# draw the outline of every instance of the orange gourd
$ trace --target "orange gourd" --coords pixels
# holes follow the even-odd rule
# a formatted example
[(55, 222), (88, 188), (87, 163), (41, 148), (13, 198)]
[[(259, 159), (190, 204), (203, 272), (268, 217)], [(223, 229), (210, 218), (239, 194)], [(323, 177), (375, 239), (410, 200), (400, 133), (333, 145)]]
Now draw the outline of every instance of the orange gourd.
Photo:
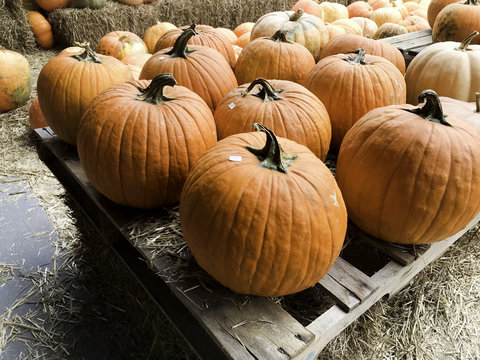
[(426, 244), (443, 240), (465, 228), (480, 211), (480, 156), (480, 133), (475, 131), (468, 125), (452, 116), (445, 118), (437, 95), (429, 89), (420, 95), (419, 102), (427, 101), (421, 108), (405, 104), (376, 108), (360, 119), (347, 134), (341, 146), (337, 162), (336, 177), (346, 203), (350, 219), (362, 230), (378, 238), (389, 242), (407, 244)]
[(252, 132), (233, 135), (220, 141), (201, 156), (187, 178), (180, 200), (180, 221), (185, 241), (200, 266), (222, 284), (239, 293), (263, 296), (279, 296), (301, 291), (316, 284), (329, 270), (338, 256), (343, 244), (347, 223), (347, 215), (341, 194), (330, 171), (314, 154), (305, 147), (287, 139), (276, 137), (272, 131), (261, 125), (255, 126), (267, 135), (257, 132)]

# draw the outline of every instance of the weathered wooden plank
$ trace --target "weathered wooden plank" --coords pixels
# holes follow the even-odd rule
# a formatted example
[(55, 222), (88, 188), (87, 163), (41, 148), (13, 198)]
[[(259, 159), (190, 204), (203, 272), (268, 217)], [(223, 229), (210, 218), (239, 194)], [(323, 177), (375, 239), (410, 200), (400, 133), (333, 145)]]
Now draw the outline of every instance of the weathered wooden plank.
[(430, 29), (425, 29), (427, 30), (423, 30), (395, 36), (382, 39), (379, 40), (385, 42), (395, 45), (402, 42), (411, 40), (416, 39), (429, 38), (431, 39), (432, 30)]
[(337, 335), (384, 296), (395, 294), (404, 287), (421, 271), (429, 264), (440, 256), (467, 231), (480, 221), (480, 212), (465, 228), (454, 235), (442, 241), (432, 244), (428, 250), (409, 265), (403, 266), (396, 261), (392, 261), (370, 278), (380, 285), (376, 290), (358, 306), (348, 313), (343, 310), (337, 305), (333, 306), (310, 324), (306, 328), (315, 335), (317, 340), (305, 349), (296, 359), (312, 359)]
[(327, 273), (319, 282), (319, 285), (323, 287), (331, 296), (335, 298), (339, 307), (346, 312), (349, 312), (360, 304), (360, 299), (353, 294), (343, 286), (341, 285)]

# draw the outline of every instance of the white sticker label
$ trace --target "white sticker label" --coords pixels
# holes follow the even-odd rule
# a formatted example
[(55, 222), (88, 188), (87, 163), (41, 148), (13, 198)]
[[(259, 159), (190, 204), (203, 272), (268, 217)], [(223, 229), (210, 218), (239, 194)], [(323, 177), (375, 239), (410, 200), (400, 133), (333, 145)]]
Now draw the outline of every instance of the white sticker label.
[(236, 106), (235, 103), (230, 103), (229, 106), (230, 109), (232, 109)]
[(240, 156), (230, 156), (229, 159), (231, 161), (239, 162), (242, 161), (242, 157)]
[(160, 59), (158, 60), (161, 60), (166, 59), (164, 58), (166, 57), (162, 56), (158, 58)]

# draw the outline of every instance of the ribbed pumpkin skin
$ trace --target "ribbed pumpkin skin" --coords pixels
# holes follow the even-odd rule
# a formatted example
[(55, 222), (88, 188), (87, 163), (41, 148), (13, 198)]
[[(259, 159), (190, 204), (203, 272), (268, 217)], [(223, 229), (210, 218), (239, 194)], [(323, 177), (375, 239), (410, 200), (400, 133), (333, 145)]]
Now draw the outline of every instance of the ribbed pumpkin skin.
[(441, 103), (445, 114), (464, 121), (478, 131), (480, 131), (480, 111), (477, 110), (480, 106), (480, 96), (477, 97), (475, 102), (467, 102), (455, 99), (448, 97), (440, 97)]
[(8, 111), (19, 107), (25, 104), (29, 99), (31, 91), (31, 80), (29, 63), (25, 57), (19, 53), (4, 48), (0, 46), (0, 113)]
[(96, 52), (105, 55), (111, 56), (121, 60), (127, 56), (137, 53), (148, 54), (148, 48), (142, 39), (137, 35), (131, 32), (125, 31), (114, 31), (103, 36), (99, 41), (96, 48)]
[[(236, 60), (234, 52), (230, 42), (222, 32), (208, 25), (195, 25), (195, 31), (199, 34), (192, 37), (188, 42), (189, 45), (202, 45), (216, 50), (223, 55), (232, 68), (235, 66)], [(155, 46), (154, 53), (166, 48), (173, 46), (176, 40), (183, 30), (189, 26), (186, 26), (170, 30), (165, 33), (158, 40)]]
[(50, 23), (47, 20), (42, 14), (36, 11), (29, 11), (28, 18), (32, 31), (39, 46), (45, 49), (51, 48), (54, 42), (52, 30)]
[(47, 127), (48, 125), (44, 118), (39, 105), (38, 97), (35, 97), (32, 102), (29, 111), (29, 123), (32, 129)]
[(480, 154), (480, 135), (474, 133), (470, 127), (451, 117), (446, 118), (454, 127), (447, 126), (427, 121), (402, 109), (414, 107), (408, 105), (383, 107), (373, 110), (359, 120), (346, 135), (341, 147), (337, 163), (336, 178), (345, 200), (350, 218), (362, 229), (372, 235), (389, 242), (408, 244), (424, 244), (442, 240), (460, 231), (480, 212), (480, 157), (473, 154)]
[[(432, 31), (432, 37), (434, 42), (451, 41), (461, 41), (474, 31), (479, 31), (480, 27), (480, 5), (477, 0), (469, 0), (471, 3), (455, 3), (445, 6), (437, 15)], [(480, 44), (480, 37), (477, 37), (472, 40), (472, 44)]]
[(151, 81), (142, 80), (115, 85), (107, 89), (94, 99), (83, 116), (79, 129), (77, 146), (80, 160), (87, 176), (97, 190), (116, 203), (137, 208), (154, 208), (178, 201), (184, 181), (190, 168), (200, 155), (216, 142), (216, 134), (213, 116), (204, 101), (193, 92), (183, 87), (179, 86), (165, 88), (164, 95), (176, 99), (155, 105), (135, 99), (139, 92), (137, 87), (146, 88)]
[(312, 93), (302, 86), (291, 81), (279, 80), (267, 80), (275, 90), (285, 89), (277, 94), (282, 99), (266, 101), (254, 95), (260, 91), (258, 85), (246, 95), (242, 97), (243, 92), (247, 90), (249, 83), (240, 86), (228, 94), (219, 104), (214, 114), (219, 140), (236, 133), (250, 132), (254, 123), (261, 123), (276, 133), (277, 136), (284, 137), (308, 147), (321, 161), (325, 160), (329, 148), (331, 137), (331, 128), (329, 114), (319, 99)]
[(328, 32), (324, 23), (321, 19), (313, 15), (302, 13), (304, 14), (298, 15), (298, 19), (292, 20), (288, 20), (296, 13), (292, 11), (280, 11), (266, 14), (259, 18), (252, 29), (250, 41), (262, 37), (270, 37), (274, 35), (277, 30), (284, 29), (288, 31), (287, 39), (298, 43), (305, 46), (311, 53), (317, 62), (321, 49), (325, 46), (329, 39)]
[[(180, 220), (184, 237), (198, 264), (222, 284), (239, 293), (266, 296), (280, 296), (300, 291), (313, 285), (329, 270), (341, 250), (346, 230), (347, 216), (341, 194), (330, 172), (322, 162), (303, 146), (283, 138), (278, 139), (285, 152), (298, 155), (286, 174), (260, 167), (258, 158), (248, 151), (245, 145), (261, 148), (265, 145), (265, 135), (255, 132), (232, 135), (220, 141), (200, 158), (187, 178), (180, 201)], [(231, 155), (242, 156), (242, 162), (228, 161)]]
[(319, 61), (306, 79), (304, 86), (316, 95), (325, 106), (329, 114), (332, 126), (332, 136), (331, 149), (338, 151), (343, 138), (346, 133), (358, 119), (374, 108), (382, 106), (405, 103), (406, 95), (406, 85), (402, 74), (392, 63), (382, 57), (370, 55), (365, 56), (366, 65), (352, 64), (344, 60), (352, 55), (340, 54), (327, 57)]
[(257, 38), (246, 45), (240, 54), (235, 67), (235, 75), (239, 84), (249, 83), (259, 77), (270, 79), (288, 80), (301, 83), (315, 65), (315, 60), (310, 52), (304, 46), (297, 43), (291, 42), (276, 41), (271, 38)]
[(77, 129), (82, 115), (91, 100), (103, 90), (114, 84), (123, 82), (131, 79), (128, 67), (120, 61), (110, 56), (102, 56), (102, 63), (87, 62), (78, 60), (71, 55), (63, 55), (52, 58), (42, 69), (37, 80), (37, 92), (42, 112), (48, 124), (60, 139), (72, 145), (76, 144)]
[(171, 48), (164, 49), (157, 52), (146, 62), (140, 74), (140, 79), (152, 79), (157, 75), (163, 73), (169, 73), (173, 75), (177, 81), (179, 85), (187, 87), (202, 97), (208, 105), (213, 111), (220, 100), (227, 94), (238, 86), (234, 73), (223, 56), (215, 50), (204, 46), (194, 45), (189, 45), (188, 49), (194, 51), (187, 54), (187, 58), (177, 57), (172, 57), (166, 54)]
[(367, 18), (359, 17), (352, 17), (354, 18), (350, 18), (350, 20), (355, 22), (359, 25), (362, 30), (362, 35), (365, 36), (372, 38), (375, 33), (378, 29), (378, 28), (377, 24), (373, 21)]
[(448, 41), (448, 42), (435, 43), (423, 49), (411, 62), (405, 75), (405, 79), (407, 84), (407, 102), (413, 105), (417, 105), (417, 96), (425, 89), (432, 89), (440, 96), (445, 96), (465, 101), (471, 102), (475, 101), (475, 97), (474, 92), (480, 90), (480, 45), (469, 45), (470, 51), (464, 51), (454, 50), (460, 46), (459, 42)]
[(381, 41), (377, 41), (353, 34), (343, 34), (345, 35), (340, 35), (328, 42), (322, 51), (320, 57), (322, 59), (328, 56), (337, 54), (346, 53), (361, 48), (363, 48), (367, 54), (379, 56), (383, 57), (390, 61), (399, 69), (402, 74), (404, 74), (406, 69), (405, 62), (403, 55), (395, 46)]
[(408, 30), (404, 27), (398, 24), (390, 23), (388, 22), (381, 25), (376, 32), (373, 37), (373, 39), (377, 40), (405, 34), (407, 34)]
[(462, 0), (431, 0), (429, 3), (427, 10), (427, 14), (428, 22), (431, 28), (433, 28), (435, 20), (439, 12), (446, 6), (453, 3), (462, 2)]

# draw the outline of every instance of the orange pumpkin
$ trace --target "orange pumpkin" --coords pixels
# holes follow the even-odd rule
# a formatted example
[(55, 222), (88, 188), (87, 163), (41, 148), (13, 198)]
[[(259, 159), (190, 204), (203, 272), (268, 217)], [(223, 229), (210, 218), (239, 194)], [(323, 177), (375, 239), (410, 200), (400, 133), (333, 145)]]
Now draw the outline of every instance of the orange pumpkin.
[(309, 14), (316, 16), (322, 19), (323, 19), (324, 11), (317, 0), (298, 0), (293, 6), (290, 10), (294, 12), (295, 12), (300, 9), (306, 13)]
[(315, 65), (315, 60), (309, 51), (302, 45), (287, 40), (286, 35), (287, 31), (283, 29), (277, 31), (272, 37), (258, 38), (247, 44), (240, 54), (235, 67), (235, 75), (239, 84), (249, 83), (259, 77), (270, 79), (288, 80), (301, 83)]
[(133, 65), (142, 68), (146, 62), (148, 60), (149, 60), (152, 55), (147, 53), (136, 53), (129, 55), (122, 59), (122, 62), (128, 65)]
[(39, 46), (45, 49), (48, 49), (53, 46), (54, 40), (51, 26), (47, 19), (40, 13), (37, 11), (30, 11), (28, 14), (28, 18), (30, 26), (34, 35), (35, 39)]
[[(190, 45), (202, 45), (216, 50), (223, 55), (232, 68), (235, 66), (236, 61), (234, 52), (230, 42), (222, 32), (208, 25), (198, 25), (194, 24), (189, 27), (194, 31), (196, 36), (191, 37), (188, 43)], [(172, 47), (179, 36), (188, 26), (184, 26), (182, 27), (167, 31), (157, 42), (155, 46), (154, 53), (166, 48)]]
[(31, 78), (28, 60), (22, 55), (14, 51), (8, 50), (1, 46), (0, 47), (0, 113), (8, 111), (19, 107), (25, 104), (29, 99), (31, 91)]
[(128, 82), (110, 87), (98, 95), (87, 108), (80, 124), (78, 134), (78, 154), (86, 175), (97, 190), (116, 203), (137, 208), (155, 208), (178, 201), (186, 176), (192, 165), (204, 152), (216, 142), (216, 134), (213, 116), (204, 101), (197, 95), (184, 87), (177, 86), (174, 78), (169, 74), (162, 74), (151, 81), (142, 81)]
[(244, 22), (237, 26), (233, 31), (237, 37), (238, 38), (244, 34), (244, 33), (251, 32), (255, 24), (254, 22)]
[(158, 23), (150, 27), (146, 30), (144, 34), (143, 39), (148, 49), (148, 53), (153, 53), (157, 42), (159, 38), (169, 30), (175, 29), (176, 26), (168, 22), (156, 22)]
[(347, 10), (349, 15), (349, 18), (359, 17), (368, 18), (372, 15), (374, 11), (373, 7), (366, 2), (367, 1), (359, 0), (361, 1), (357, 1), (353, 2), (347, 6)]
[(239, 47), (243, 48), (250, 42), (251, 32), (246, 32), (241, 35), (234, 44), (235, 45)]
[(419, 16), (413, 15), (409, 16), (408, 16), (398, 24), (406, 28), (408, 32), (412, 32), (429, 29), (430, 27), (427, 20)]
[(387, 22), (383, 24), (378, 28), (373, 37), (373, 39), (377, 40), (400, 35), (406, 34), (409, 32), (408, 31), (404, 26), (397, 24)]
[(437, 17), (439, 12), (446, 6), (453, 3), (461, 2), (463, 0), (430, 0), (427, 10), (427, 16), (429, 25), (433, 28), (435, 21), (436, 17)]
[(375, 10), (375, 11), (370, 18), (372, 20), (376, 22), (376, 23), (379, 27), (383, 24), (386, 23), (390, 23), (397, 24), (402, 20), (402, 16), (398, 10), (396, 8), (392, 7), (388, 7), (386, 8), (382, 8)]
[[(453, 3), (443, 8), (438, 14), (432, 29), (432, 37), (434, 42), (449, 41), (461, 41), (474, 31), (478, 31), (480, 28), (480, 8), (478, 0), (468, 0), (464, 3)], [(472, 44), (480, 44), (480, 36), (472, 40)]]
[(103, 90), (116, 83), (124, 82), (131, 79), (128, 67), (120, 61), (110, 56), (102, 56), (93, 52), (87, 44), (82, 54), (65, 55), (57, 56), (48, 61), (39, 74), (37, 84), (38, 96), (42, 112), (48, 124), (60, 139), (72, 145), (76, 144), (77, 131), (81, 116), (92, 99)]
[(369, 111), (377, 107), (395, 104), (404, 104), (406, 97), (406, 85), (402, 73), (389, 61), (382, 57), (365, 54), (364, 49), (358, 49), (353, 55), (341, 54), (329, 56), (319, 61), (305, 80), (304, 85), (320, 99), (327, 109), (332, 125), (332, 140), (330, 148), (334, 151), (338, 151), (343, 138), (347, 132), (357, 120)]
[(221, 27), (217, 27), (216, 30), (221, 32), (229, 41), (232, 45), (233, 44), (238, 40), (238, 38), (235, 33), (231, 30), (227, 28)]
[(367, 18), (359, 17), (352, 17), (354, 18), (350, 18), (350, 20), (355, 22), (359, 25), (362, 30), (362, 35), (369, 38), (373, 38), (374, 35), (378, 28), (377, 24), (373, 21)]
[(145, 64), (140, 75), (140, 79), (151, 79), (162, 73), (170, 73), (175, 77), (179, 84), (186, 87), (195, 92), (202, 97), (213, 111), (220, 100), (229, 92), (238, 86), (234, 73), (225, 59), (219, 52), (206, 46), (196, 45), (189, 45), (187, 49), (188, 40), (197, 33), (192, 29), (188, 28), (183, 31), (174, 44), (173, 48), (166, 48), (155, 53)]
[(38, 97), (39, 96), (35, 97), (31, 104), (29, 111), (29, 123), (32, 129), (43, 128), (48, 126), (48, 125), (41, 111), (38, 99)]
[(374, 109), (359, 120), (347, 134), (342, 144), (337, 161), (336, 178), (345, 200), (350, 218), (362, 230), (378, 238), (389, 242), (408, 244), (427, 244), (448, 238), (466, 227), (480, 211), (480, 156), (480, 133), (473, 131), (470, 126), (452, 116), (445, 119), (438, 97), (432, 90), (426, 90), (419, 98), (420, 102), (427, 101), (423, 107), (418, 108), (405, 104)]
[(284, 29), (288, 30), (288, 34), (287, 39), (304, 45), (311, 53), (317, 62), (321, 50), (328, 41), (328, 32), (323, 21), (319, 18), (313, 15), (305, 14), (301, 8), (295, 12), (291, 11), (283, 11), (268, 13), (259, 18), (252, 30), (250, 40), (251, 41), (259, 37), (268, 37), (272, 36), (280, 29)]
[(222, 284), (239, 293), (263, 296), (280, 296), (300, 291), (314, 285), (327, 273), (338, 256), (343, 244), (347, 223), (347, 216), (341, 194), (330, 171), (318, 158), (305, 147), (287, 139), (276, 137), (272, 131), (261, 125), (255, 126), (267, 134), (267, 139), (259, 132), (244, 133), (231, 136), (220, 141), (199, 158), (187, 179), (180, 200), (180, 221), (185, 241), (200, 266)]
[(114, 31), (105, 35), (99, 40), (95, 51), (100, 54), (112, 56), (120, 60), (129, 55), (139, 53), (148, 54), (148, 48), (142, 39), (137, 35), (131, 32), (125, 31)]
[(287, 138), (307, 147), (321, 160), (325, 160), (329, 148), (331, 137), (331, 128), (329, 116), (326, 109), (322, 103), (315, 95), (299, 84), (290, 81), (280, 80), (267, 80), (259, 78), (249, 84), (245, 84), (235, 89), (225, 96), (219, 104), (214, 114), (219, 140), (234, 134), (252, 131), (253, 123), (261, 123), (269, 128), (279, 136)]
[(328, 56), (353, 51), (360, 48), (363, 48), (367, 54), (381, 56), (392, 62), (399, 70), (404, 75), (406, 67), (405, 64), (405, 60), (401, 52), (394, 46), (382, 41), (377, 41), (353, 34), (347, 34), (339, 36), (327, 44), (321, 53), (320, 60)]

